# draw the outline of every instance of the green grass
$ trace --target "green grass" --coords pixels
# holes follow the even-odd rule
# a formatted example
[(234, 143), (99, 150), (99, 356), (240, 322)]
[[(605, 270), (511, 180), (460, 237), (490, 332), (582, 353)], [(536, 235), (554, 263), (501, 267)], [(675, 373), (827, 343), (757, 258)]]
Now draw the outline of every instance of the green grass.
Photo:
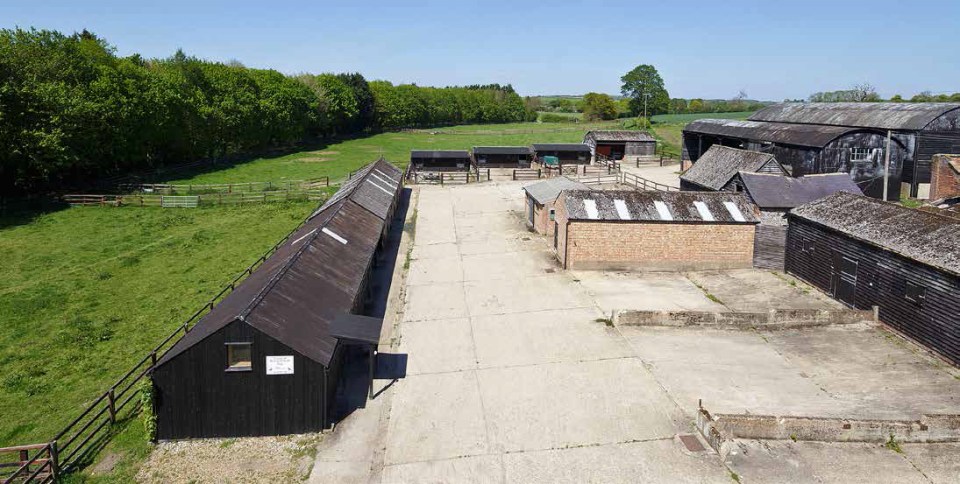
[(0, 406), (0, 446), (38, 442), (49, 439), (161, 340), (273, 244), (298, 224), (317, 203), (311, 202), (286, 203), (192, 209), (129, 208), (73, 208), (38, 216), (29, 222), (0, 219), (0, 254), (4, 254), (4, 277), (0, 279)]
[(675, 123), (688, 123), (700, 119), (727, 119), (744, 120), (754, 113), (753, 111), (746, 111), (742, 112), (714, 113), (667, 114), (656, 115), (651, 118), (651, 122), (668, 124)]
[(225, 169), (185, 178), (165, 180), (170, 183), (188, 183), (201, 184), (296, 180), (308, 179), (328, 176), (335, 181), (343, 178), (362, 165), (377, 159), (380, 155), (403, 166), (408, 163), (410, 149), (468, 149), (480, 145), (528, 145), (534, 143), (548, 143), (581, 142), (587, 130), (604, 128), (609, 129), (617, 125), (615, 121), (592, 123), (565, 124), (553, 123), (517, 123), (493, 125), (470, 125), (378, 134), (373, 136), (332, 143), (325, 147), (283, 156), (260, 158)]

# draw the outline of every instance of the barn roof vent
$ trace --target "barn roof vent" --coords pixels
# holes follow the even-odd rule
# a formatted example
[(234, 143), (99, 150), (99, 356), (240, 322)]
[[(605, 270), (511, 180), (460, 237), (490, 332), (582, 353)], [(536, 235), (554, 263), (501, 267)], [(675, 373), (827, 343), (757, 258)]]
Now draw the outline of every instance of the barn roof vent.
[(599, 218), (599, 212), (595, 200), (589, 199), (584, 199), (583, 202), (585, 210), (589, 219), (594, 219), (594, 220)]
[(347, 244), (348, 241), (339, 235), (332, 231), (326, 227), (322, 227), (321, 231), (329, 236), (343, 244)]
[(625, 201), (621, 199), (614, 199), (614, 205), (619, 217), (622, 220), (629, 220), (632, 218)]
[(693, 201), (694, 205), (701, 217), (705, 221), (716, 221), (713, 215), (710, 211), (708, 207), (704, 202), (700, 201)]
[(654, 201), (654, 205), (661, 219), (665, 221), (670, 221), (674, 220), (666, 204), (663, 201), (658, 200)]
[(745, 218), (739, 208), (734, 203), (726, 200), (723, 204), (726, 208), (735, 221), (740, 222), (744, 222)]
[(368, 178), (367, 181), (368, 183), (382, 191), (392, 196), (393, 196), (393, 193), (379, 184), (374, 181), (373, 178)]

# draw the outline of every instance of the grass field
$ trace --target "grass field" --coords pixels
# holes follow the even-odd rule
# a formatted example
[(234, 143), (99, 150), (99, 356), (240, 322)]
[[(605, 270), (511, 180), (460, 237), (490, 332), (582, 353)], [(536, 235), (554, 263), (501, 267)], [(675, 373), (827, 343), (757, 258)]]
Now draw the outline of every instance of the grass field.
[(328, 176), (333, 180), (341, 179), (360, 166), (382, 156), (403, 166), (408, 162), (410, 149), (459, 149), (468, 150), (477, 145), (527, 145), (537, 142), (581, 142), (586, 130), (616, 127), (615, 122), (569, 124), (557, 123), (522, 123), (491, 125), (470, 125), (422, 130), (383, 133), (367, 137), (332, 143), (326, 146), (283, 156), (259, 158), (227, 169), (200, 174), (186, 178), (166, 180), (171, 183), (239, 183), (243, 182), (297, 180)]

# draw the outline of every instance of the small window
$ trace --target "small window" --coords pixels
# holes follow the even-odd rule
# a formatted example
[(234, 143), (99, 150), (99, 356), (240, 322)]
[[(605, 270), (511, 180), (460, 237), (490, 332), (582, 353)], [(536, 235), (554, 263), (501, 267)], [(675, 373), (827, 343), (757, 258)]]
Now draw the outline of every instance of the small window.
[(554, 219), (555, 221), (555, 209), (552, 209), (552, 207), (549, 211), (549, 220), (553, 221)]
[(905, 299), (921, 307), (925, 299), (926, 287), (907, 281), (905, 288)]
[(227, 343), (227, 371), (248, 371), (252, 370), (252, 343)]

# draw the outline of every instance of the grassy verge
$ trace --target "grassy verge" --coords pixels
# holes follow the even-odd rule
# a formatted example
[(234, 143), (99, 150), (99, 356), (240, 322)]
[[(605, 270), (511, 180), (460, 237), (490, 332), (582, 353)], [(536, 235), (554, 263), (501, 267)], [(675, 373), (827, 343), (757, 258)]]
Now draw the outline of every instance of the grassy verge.
[(681, 123), (685, 124), (700, 119), (735, 119), (744, 120), (754, 113), (753, 111), (746, 111), (742, 112), (714, 113), (667, 114), (656, 115), (651, 118), (651, 122), (656, 123), (670, 124), (675, 123)]

